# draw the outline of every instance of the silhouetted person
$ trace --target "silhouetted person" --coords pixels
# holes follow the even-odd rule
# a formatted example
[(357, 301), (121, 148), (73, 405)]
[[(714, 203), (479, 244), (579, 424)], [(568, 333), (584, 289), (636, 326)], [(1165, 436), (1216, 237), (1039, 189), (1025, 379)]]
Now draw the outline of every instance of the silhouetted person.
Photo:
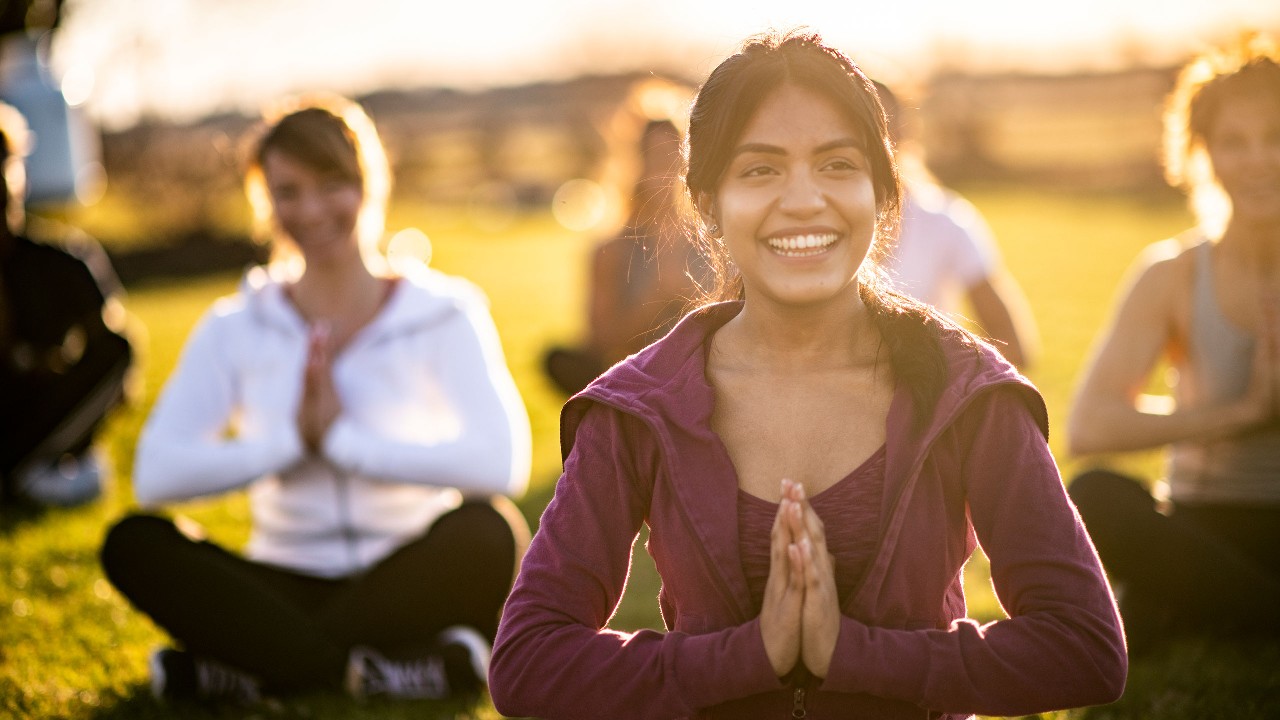
[(24, 158), (29, 132), (23, 117), (11, 107), (0, 103), (0, 218), (0, 334), (0, 496), (5, 502), (23, 499), (45, 504), (72, 505), (88, 501), (100, 495), (106, 470), (93, 447), (96, 433), (107, 413), (124, 398), (125, 377), (133, 355), (128, 339), (107, 325), (107, 317), (123, 322), (123, 313), (113, 296), (121, 289), (104, 251), (89, 237), (49, 227), (49, 233), (62, 236), (44, 241), (31, 238), (23, 206)]

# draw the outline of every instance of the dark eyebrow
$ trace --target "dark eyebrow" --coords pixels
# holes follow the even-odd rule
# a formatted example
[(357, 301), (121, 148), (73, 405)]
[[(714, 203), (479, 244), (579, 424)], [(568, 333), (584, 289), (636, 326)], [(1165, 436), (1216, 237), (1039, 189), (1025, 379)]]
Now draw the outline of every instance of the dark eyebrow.
[[(774, 155), (785, 155), (786, 151), (781, 147), (764, 143), (746, 143), (734, 148), (733, 158), (745, 153), (758, 153)], [(851, 137), (842, 137), (824, 143), (814, 148), (814, 153), (818, 154), (839, 148), (846, 147), (863, 150), (862, 143)]]
[(762, 143), (746, 143), (735, 148), (733, 152), (734, 157), (747, 153), (758, 153), (778, 155), (784, 155), (787, 153), (780, 147)]

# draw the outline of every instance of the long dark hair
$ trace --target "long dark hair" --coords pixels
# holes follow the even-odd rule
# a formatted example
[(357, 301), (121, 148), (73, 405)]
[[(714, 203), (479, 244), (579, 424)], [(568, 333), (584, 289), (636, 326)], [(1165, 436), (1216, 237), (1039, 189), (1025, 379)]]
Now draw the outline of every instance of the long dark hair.
[[(704, 210), (716, 193), (741, 133), (765, 98), (784, 84), (793, 84), (818, 93), (840, 110), (865, 139), (863, 151), (869, 159), (877, 207), (877, 223), (872, 246), (858, 273), (858, 291), (888, 349), (895, 376), (909, 387), (915, 407), (914, 419), (918, 429), (931, 414), (946, 381), (946, 366), (939, 338), (942, 328), (956, 327), (930, 307), (893, 291), (881, 265), (896, 236), (901, 216), (902, 191), (884, 111), (871, 80), (845, 55), (824, 43), (818, 34), (795, 32), (750, 37), (739, 52), (722, 62), (702, 85), (691, 110), (686, 153), (686, 187), (694, 206)], [(742, 278), (733, 269), (725, 245), (697, 221), (691, 231), (716, 278), (702, 298), (703, 302), (743, 299)]]

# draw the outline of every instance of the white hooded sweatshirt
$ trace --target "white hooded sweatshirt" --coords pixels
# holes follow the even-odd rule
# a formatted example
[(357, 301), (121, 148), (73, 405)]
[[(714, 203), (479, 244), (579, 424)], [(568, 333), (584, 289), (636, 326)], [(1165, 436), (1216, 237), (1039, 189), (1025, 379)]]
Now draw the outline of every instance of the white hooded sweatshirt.
[(436, 518), (459, 504), (463, 496), (523, 493), (529, 476), (531, 438), (527, 414), (505, 362), (501, 345), (482, 292), (467, 281), (424, 268), (403, 277), (382, 309), (334, 359), (334, 381), (343, 411), (327, 433), (319, 456), (307, 455), (296, 424), (308, 344), (308, 327), (279, 284), (260, 267), (248, 273), (238, 294), (219, 300), (197, 325), (139, 437), (133, 488), (140, 504), (150, 506), (248, 488), (254, 523), (246, 554), (252, 559), (322, 577), (339, 577), (364, 570), (425, 531)]

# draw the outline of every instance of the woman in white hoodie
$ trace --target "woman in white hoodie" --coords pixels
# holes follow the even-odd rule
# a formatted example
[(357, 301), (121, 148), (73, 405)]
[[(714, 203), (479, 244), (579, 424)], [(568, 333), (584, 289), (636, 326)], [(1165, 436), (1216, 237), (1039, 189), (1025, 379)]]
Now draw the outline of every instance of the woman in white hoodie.
[(372, 123), (359, 106), (337, 97), (298, 100), (264, 125), (254, 143), (246, 185), (256, 210), (275, 236), (276, 260), (249, 273), (237, 295), (219, 300), (195, 328), (139, 439), (133, 491), (144, 508), (247, 489), (254, 526), (243, 556), (201, 539), (161, 515), (133, 514), (111, 528), (101, 554), (106, 575), (126, 597), (172, 636), (176, 644), (151, 656), (152, 689), (159, 697), (252, 700), (261, 693), (344, 686), (353, 694), (443, 698), (478, 694), (486, 675), (487, 653), (529, 529), (505, 497), (523, 492), (529, 473), (530, 429), (483, 296), (471, 283), (424, 268), (390, 270), (377, 251), (390, 182), (385, 155)]

